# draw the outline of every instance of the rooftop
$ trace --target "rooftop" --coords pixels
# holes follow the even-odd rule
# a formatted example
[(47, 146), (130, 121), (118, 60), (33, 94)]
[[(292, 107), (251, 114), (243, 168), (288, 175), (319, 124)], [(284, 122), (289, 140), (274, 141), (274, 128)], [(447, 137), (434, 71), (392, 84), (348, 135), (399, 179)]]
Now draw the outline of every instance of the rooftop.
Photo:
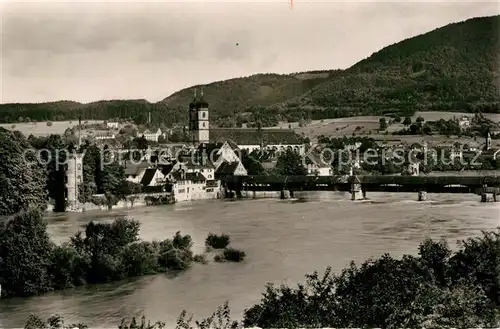
[(138, 163), (127, 163), (125, 167), (125, 175), (129, 176), (132, 175), (137, 175), (139, 171), (152, 167), (151, 166), (147, 161), (136, 164)]
[(140, 183), (143, 185), (149, 185), (151, 182), (157, 170), (156, 168), (149, 168), (148, 170), (147, 168), (142, 178)]
[(186, 179), (191, 181), (192, 182), (205, 182), (206, 180), (206, 179), (201, 173), (197, 172), (193, 173), (186, 173)]
[(221, 175), (219, 174), (225, 175), (230, 174), (234, 174), (239, 164), (238, 162), (233, 162), (229, 163), (225, 161), (219, 166), (219, 167), (215, 173), (217, 175)]
[(184, 157), (180, 159), (183, 164), (189, 169), (212, 169), (215, 167), (214, 166), (208, 158), (209, 157), (207, 157), (204, 162), (203, 160), (200, 156), (199, 158), (195, 155), (192, 156)]

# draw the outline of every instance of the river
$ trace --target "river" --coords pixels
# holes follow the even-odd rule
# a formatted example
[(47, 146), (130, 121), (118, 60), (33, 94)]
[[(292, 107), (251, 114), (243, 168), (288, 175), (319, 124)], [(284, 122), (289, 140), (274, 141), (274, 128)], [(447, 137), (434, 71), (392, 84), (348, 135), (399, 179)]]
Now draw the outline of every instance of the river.
[(305, 274), (318, 270), (322, 272), (329, 264), (338, 272), (352, 260), (359, 262), (388, 252), (395, 256), (415, 252), (418, 245), (425, 237), (444, 238), (455, 248), (457, 240), (480, 234), (481, 230), (488, 230), (500, 226), (500, 203), (480, 203), (477, 195), (428, 194), (428, 202), (416, 202), (417, 193), (369, 193), (370, 201), (349, 201), (350, 195), (337, 192), (308, 193), (305, 202), (268, 199), (229, 201), (205, 201), (129, 210), (58, 215), (48, 218), (50, 234), (56, 241), (65, 241), (90, 220), (105, 221), (124, 214), (141, 221), (141, 238), (147, 240), (168, 238), (178, 231), (193, 236), (196, 252), (202, 251), (205, 237), (210, 232), (226, 232), (230, 234), (233, 246), (246, 251), (247, 257), (243, 263), (211, 263), (206, 265), (196, 264), (187, 271), (176, 276), (154, 275), (112, 284), (82, 287), (30, 298), (4, 299), (0, 301), (0, 328), (22, 327), (31, 312), (46, 317), (56, 313), (64, 316), (67, 322), (82, 322), (93, 327), (116, 328), (122, 318), (144, 315), (153, 321), (165, 321), (169, 328), (175, 327), (175, 321), (183, 309), (195, 314), (195, 318), (206, 317), (228, 299), (234, 317), (240, 318), (244, 310), (258, 302), (266, 282), (294, 284), (303, 280)]

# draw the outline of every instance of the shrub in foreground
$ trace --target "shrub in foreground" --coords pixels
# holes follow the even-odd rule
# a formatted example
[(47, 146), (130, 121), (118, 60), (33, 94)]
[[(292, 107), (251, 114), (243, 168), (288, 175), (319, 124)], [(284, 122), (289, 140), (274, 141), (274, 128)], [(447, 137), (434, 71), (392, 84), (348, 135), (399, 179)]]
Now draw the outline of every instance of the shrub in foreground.
[(229, 245), (230, 241), (230, 236), (226, 234), (216, 235), (218, 234), (209, 233), (205, 241), (205, 243), (206, 247), (210, 247), (214, 249), (223, 249), (227, 247)]
[[(240, 329), (241, 327), (238, 322), (231, 319), (230, 313), (230, 309), (227, 302), (222, 306), (218, 307), (216, 311), (212, 315), (205, 319), (193, 322), (193, 317), (187, 315), (189, 314), (184, 310), (178, 318), (175, 329)], [(31, 315), (28, 320), (25, 326), (25, 329), (72, 329), (76, 328), (81, 329), (88, 329), (88, 326), (81, 324), (65, 325), (62, 317), (55, 315), (44, 321), (41, 318)], [(167, 329), (165, 323), (159, 322), (151, 323), (143, 316), (138, 322), (135, 317), (129, 320), (123, 319), (117, 327), (119, 329)]]

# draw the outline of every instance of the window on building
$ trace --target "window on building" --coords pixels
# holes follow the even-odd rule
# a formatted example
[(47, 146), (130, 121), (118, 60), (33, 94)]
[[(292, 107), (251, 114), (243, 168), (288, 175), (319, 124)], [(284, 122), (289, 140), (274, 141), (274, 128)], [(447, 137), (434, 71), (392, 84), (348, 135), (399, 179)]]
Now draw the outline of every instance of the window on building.
[(78, 163), (77, 168), (79, 170), (81, 170), (82, 166), (81, 163)]
[(204, 112), (202, 112), (202, 118), (205, 118), (206, 117), (206, 113)]
[(205, 127), (205, 122), (204, 123), (203, 121), (202, 126)]

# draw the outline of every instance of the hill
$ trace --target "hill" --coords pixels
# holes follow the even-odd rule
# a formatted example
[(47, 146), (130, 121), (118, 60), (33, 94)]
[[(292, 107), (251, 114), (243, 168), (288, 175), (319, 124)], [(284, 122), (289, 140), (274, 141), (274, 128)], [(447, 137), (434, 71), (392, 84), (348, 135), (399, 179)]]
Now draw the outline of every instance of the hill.
[(500, 113), (500, 52), (500, 16), (473, 18), (463, 22), (451, 24), (435, 30), (400, 42), (382, 49), (326, 82), (299, 96), (274, 107), (290, 112), (309, 108), (313, 119), (350, 115), (378, 115), (389, 112), (413, 112), (417, 110), (456, 111), (472, 112), (476, 110)]
[[(231, 126), (234, 122), (254, 124), (257, 120), (265, 126), (274, 126), (278, 120), (298, 121), (302, 119), (320, 119), (362, 115), (379, 115), (392, 113), (411, 114), (417, 111), (434, 111), (483, 112), (500, 113), (500, 52), (500, 16), (472, 18), (458, 23), (454, 23), (386, 47), (345, 70), (329, 70), (282, 75), (274, 74), (260, 74), (211, 83), (203, 86), (204, 96), (211, 106), (211, 117), (216, 126)], [(104, 120), (117, 117), (134, 119), (140, 123), (145, 121), (148, 111), (152, 112), (153, 122), (168, 124), (187, 121), (187, 105), (193, 97), (194, 91), (201, 86), (194, 86), (179, 91), (157, 103), (150, 103), (144, 100), (123, 100), (103, 101), (85, 104), (66, 101), (36, 104), (0, 104), (0, 122), (17, 122), (19, 118), (41, 121), (46, 120), (73, 120), (80, 115), (86, 119)]]
[[(331, 71), (323, 71), (305, 72), (287, 75), (269, 74), (258, 74), (247, 77), (233, 79), (211, 83), (203, 86), (204, 97), (209, 104), (212, 110), (212, 117), (217, 119), (219, 125), (224, 125), (224, 123), (232, 123), (236, 112), (239, 118), (243, 121), (247, 116), (249, 120), (255, 112), (262, 108), (278, 103), (284, 102), (311, 89), (323, 83), (333, 76), (339, 74), (341, 70), (333, 70)], [(185, 109), (187, 104), (192, 100), (196, 89), (200, 92), (201, 86), (194, 86), (181, 90), (166, 98), (161, 102), (170, 108), (177, 109)]]

